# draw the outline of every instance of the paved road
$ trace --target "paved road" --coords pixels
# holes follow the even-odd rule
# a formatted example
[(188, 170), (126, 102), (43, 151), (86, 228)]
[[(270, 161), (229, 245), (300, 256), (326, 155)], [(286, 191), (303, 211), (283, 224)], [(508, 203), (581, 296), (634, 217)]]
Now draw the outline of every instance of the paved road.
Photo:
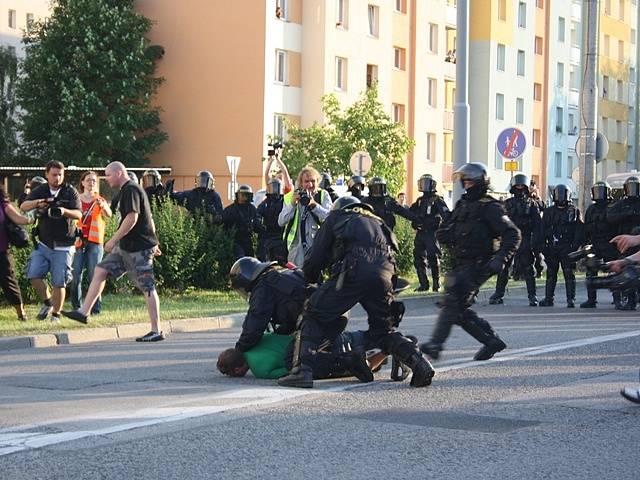
[[(277, 388), (272, 381), (224, 378), (214, 371), (217, 354), (236, 340), (238, 330), (173, 335), (163, 343), (143, 345), (128, 341), (2, 352), (0, 358), (0, 479), (134, 478), (139, 479), (180, 478), (371, 478), (638, 479), (640, 459), (640, 408), (620, 398), (620, 387), (637, 383), (640, 364), (640, 325), (638, 312), (615, 312), (603, 292), (598, 310), (567, 310), (561, 301), (553, 308), (530, 308), (520, 290), (513, 290), (504, 306), (488, 306), (486, 294), (479, 297), (478, 311), (493, 324), (510, 348), (489, 362), (469, 361), (479, 346), (458, 328), (450, 339), (432, 386), (421, 390), (388, 381), (388, 371), (380, 372), (375, 383), (363, 385), (347, 380), (318, 382), (313, 391)], [(427, 338), (437, 313), (432, 297), (409, 301), (402, 330)], [(362, 311), (355, 310), (350, 329), (365, 326)]]

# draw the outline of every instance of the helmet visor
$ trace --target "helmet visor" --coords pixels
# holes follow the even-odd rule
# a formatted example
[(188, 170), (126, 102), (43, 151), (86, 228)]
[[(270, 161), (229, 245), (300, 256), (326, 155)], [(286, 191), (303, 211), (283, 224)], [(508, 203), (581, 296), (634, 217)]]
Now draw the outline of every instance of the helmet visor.
[(369, 187), (369, 192), (370, 196), (375, 197), (382, 197), (386, 196), (387, 192), (386, 184), (381, 183), (377, 183), (375, 184), (371, 184)]
[(238, 192), (237, 192), (236, 196), (238, 203), (243, 204), (247, 204), (252, 202), (253, 200), (253, 192), (240, 191)]
[(633, 181), (631, 182), (627, 181), (624, 185), (624, 190), (625, 196), (630, 197), (636, 197), (640, 196), (640, 183)]
[(594, 185), (591, 189), (591, 196), (593, 201), (604, 200), (608, 198), (608, 188), (604, 185)]
[(207, 172), (202, 172), (198, 175), (196, 183), (197, 187), (202, 188), (209, 190), (213, 189), (214, 187), (214, 180), (212, 176), (212, 175)]
[(426, 177), (428, 178), (420, 178), (418, 181), (418, 187), (419, 191), (424, 192), (431, 192), (435, 191), (436, 187), (436, 181), (431, 178)]

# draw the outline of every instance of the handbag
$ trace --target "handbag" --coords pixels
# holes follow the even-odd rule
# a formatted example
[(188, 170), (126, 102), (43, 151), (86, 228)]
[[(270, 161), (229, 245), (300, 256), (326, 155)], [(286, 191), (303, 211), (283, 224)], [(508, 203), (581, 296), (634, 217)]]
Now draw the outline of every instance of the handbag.
[(5, 215), (4, 223), (6, 228), (9, 243), (18, 248), (25, 248), (29, 246), (29, 235), (27, 231), (23, 228), (12, 221), (6, 213), (6, 203), (3, 207)]

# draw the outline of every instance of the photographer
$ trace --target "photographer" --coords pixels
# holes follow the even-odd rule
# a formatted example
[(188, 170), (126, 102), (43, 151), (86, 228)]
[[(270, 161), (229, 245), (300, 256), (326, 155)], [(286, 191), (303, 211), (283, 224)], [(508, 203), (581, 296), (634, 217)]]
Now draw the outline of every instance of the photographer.
[[(38, 320), (44, 320), (51, 312), (51, 320), (57, 323), (60, 319), (60, 313), (65, 297), (65, 287), (72, 277), (72, 265), (76, 232), (76, 221), (82, 217), (80, 198), (75, 188), (64, 182), (64, 166), (60, 161), (52, 160), (46, 165), (45, 174), (47, 182), (32, 190), (20, 207), (25, 213), (36, 209), (37, 225), (36, 230), (37, 246), (30, 256), (27, 268), (27, 277), (42, 300), (43, 304), (37, 316)], [(49, 272), (51, 275), (52, 297), (44, 279)]]
[(299, 267), (303, 264), (306, 252), (310, 249), (317, 232), (321, 224), (327, 217), (332, 205), (331, 198), (327, 192), (318, 188), (320, 177), (319, 173), (312, 166), (306, 166), (299, 172), (296, 183), (296, 190), (290, 192), (285, 195), (283, 208), (278, 219), (278, 224), (282, 227), (286, 227), (283, 237), (288, 251), (288, 260)]
[(271, 180), (276, 179), (280, 180), (283, 185), (283, 191), (285, 195), (293, 190), (293, 184), (286, 165), (279, 159), (279, 151), (284, 147), (282, 143), (277, 142), (268, 145), (273, 148), (268, 150), (268, 160), (266, 165), (264, 177), (267, 186)]

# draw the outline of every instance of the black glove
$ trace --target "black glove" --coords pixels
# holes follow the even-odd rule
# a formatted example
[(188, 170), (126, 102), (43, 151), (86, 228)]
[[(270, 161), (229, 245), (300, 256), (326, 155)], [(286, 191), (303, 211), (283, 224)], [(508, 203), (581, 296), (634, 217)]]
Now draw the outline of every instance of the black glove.
[(504, 259), (500, 256), (494, 256), (488, 263), (486, 268), (493, 274), (497, 274), (501, 272), (504, 267)]

